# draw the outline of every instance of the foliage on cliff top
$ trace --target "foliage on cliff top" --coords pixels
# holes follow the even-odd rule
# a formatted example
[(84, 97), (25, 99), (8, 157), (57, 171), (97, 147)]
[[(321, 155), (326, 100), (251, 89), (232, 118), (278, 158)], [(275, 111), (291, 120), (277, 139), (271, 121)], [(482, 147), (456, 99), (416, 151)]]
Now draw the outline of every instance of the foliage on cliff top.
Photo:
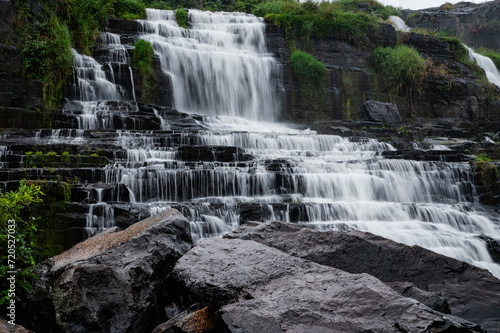
[(221, 11), (234, 12), (232, 11), (251, 13), (254, 6), (266, 0), (203, 0), (205, 1), (197, 0), (143, 0), (146, 7), (168, 10), (174, 10), (180, 8), (194, 8), (212, 11)]
[(334, 34), (338, 34), (349, 37), (355, 40), (361, 40), (368, 28), (375, 28), (378, 22), (377, 17), (363, 12), (345, 11), (342, 6), (342, 2), (324, 2), (320, 3), (310, 2), (301, 2), (294, 0), (272, 0), (274, 1), (263, 2), (255, 7), (253, 13), (258, 16), (262, 16), (281, 27), (283, 27), (289, 39), (294, 39), (298, 38), (305, 42), (312, 38), (320, 38)]
[(398, 16), (402, 16), (399, 10), (392, 6), (385, 6), (377, 1), (373, 0), (341, 0), (337, 2), (339, 2), (343, 9), (343, 10), (347, 11), (348, 10), (356, 12), (362, 11), (380, 18), (383, 20), (387, 20), (391, 15)]
[[(7, 273), (8, 271), (17, 270), (16, 276), (16, 287), (19, 287), (15, 294), (19, 296), (22, 289), (30, 292), (31, 288), (29, 282), (34, 276), (30, 269), (35, 265), (34, 255), (35, 251), (32, 244), (36, 230), (36, 219), (30, 216), (25, 217), (24, 210), (32, 204), (41, 202), (42, 193), (39, 186), (29, 185), (21, 183), (17, 191), (12, 191), (5, 193), (0, 193), (0, 227), (2, 231), (0, 234), (0, 248), (2, 249), (0, 257), (0, 304), (11, 298), (8, 294), (9, 284)], [(8, 265), (13, 262), (15, 267), (13, 268)], [(13, 254), (13, 256), (8, 257), (9, 254)]]
[(402, 44), (398, 44), (394, 48), (388, 47), (380, 47), (374, 50), (373, 55), (374, 63), (376, 67), (387, 81), (388, 85), (393, 87), (398, 93), (401, 89), (405, 88), (407, 94), (411, 94), (414, 89), (420, 91), (427, 73), (427, 62), (415, 49)]
[(114, 0), (113, 9), (114, 7), (114, 12), (115, 16), (125, 19), (129, 20), (140, 19), (145, 16), (145, 5), (142, 1), (136, 0)]

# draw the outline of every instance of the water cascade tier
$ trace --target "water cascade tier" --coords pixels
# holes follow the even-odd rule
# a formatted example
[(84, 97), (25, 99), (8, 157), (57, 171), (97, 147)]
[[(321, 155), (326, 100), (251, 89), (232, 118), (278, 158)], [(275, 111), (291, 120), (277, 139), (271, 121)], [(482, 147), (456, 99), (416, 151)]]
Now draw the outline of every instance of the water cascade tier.
[(0, 149), (2, 180), (16, 181), (24, 157), (15, 158), (20, 151), (45, 146), (47, 150), (78, 151), (95, 165), (75, 164), (72, 169), (59, 167), (49, 171), (32, 165), (23, 171), (31, 178), (45, 179), (70, 174), (79, 181), (72, 194), (71, 209), (84, 211), (80, 227), (85, 238), (114, 225), (125, 227), (143, 218), (172, 207), (179, 209), (191, 222), (191, 230), (195, 240), (222, 235), (251, 220), (278, 220), (296, 223), (320, 230), (347, 229), (367, 231), (409, 245), (419, 245), (437, 252), (490, 270), (495, 276), (500, 277), (500, 265), (494, 262), (487, 248), (487, 240), (500, 240), (500, 218), (478, 202), (470, 164), (464, 161), (448, 161), (439, 154), (432, 161), (399, 160), (395, 146), (372, 139), (319, 135), (314, 131), (273, 123), (272, 119), (279, 113), (282, 96), (280, 66), (266, 48), (265, 23), (252, 15), (233, 13), (214, 13), (190, 10), (188, 14), (189, 29), (178, 27), (172, 11), (147, 10), (147, 20), (140, 21), (135, 40), (144, 39), (152, 43), (164, 75), (171, 77), (175, 108), (148, 105), (136, 102), (130, 67), (130, 46), (122, 45), (118, 36), (108, 32), (104, 37), (105, 44), (94, 59), (75, 53), (75, 80), (63, 112), (58, 118), (58, 129), (34, 131), (21, 147), (13, 134)]

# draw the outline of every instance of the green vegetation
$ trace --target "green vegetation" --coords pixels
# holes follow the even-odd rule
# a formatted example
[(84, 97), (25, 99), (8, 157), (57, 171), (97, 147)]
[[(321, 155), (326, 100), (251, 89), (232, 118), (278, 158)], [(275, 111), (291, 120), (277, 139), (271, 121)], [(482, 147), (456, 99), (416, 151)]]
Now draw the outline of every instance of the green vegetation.
[(452, 4), (448, 2), (447, 2), (439, 7), (441, 8), (439, 9), (444, 10), (449, 10), (453, 8), (453, 4)]
[(59, 102), (63, 96), (63, 86), (71, 75), (73, 60), (73, 56), (71, 52), (71, 38), (67, 25), (56, 17), (52, 16), (46, 20), (33, 24), (28, 22), (35, 18), (31, 15), (26, 14), (26, 7), (22, 6), (18, 12), (18, 31), (20, 34), (20, 49), (25, 75), (26, 77), (39, 81), (42, 85), (45, 108), (50, 110), (58, 106)]
[(484, 48), (480, 48), (476, 50), (476, 52), (484, 56), (491, 58), (494, 63), (499, 70), (500, 70), (500, 53), (495, 51), (491, 49)]
[(177, 9), (175, 14), (175, 18), (178, 25), (183, 28), (188, 29), (188, 15), (186, 10), (184, 9)]
[(341, 2), (323, 2), (319, 4), (312, 2), (307, 2), (301, 3), (297, 1), (287, 0), (274, 0), (259, 4), (254, 8), (253, 13), (258, 16), (263, 16), (267, 20), (274, 23), (279, 26), (284, 28), (286, 34), (289, 41), (296, 40), (302, 41), (307, 46), (311, 38), (320, 38), (335, 34), (346, 36), (354, 40), (361, 41), (368, 28), (375, 28), (378, 22), (377, 17), (363, 12), (344, 11)]
[[(0, 305), (12, 297), (8, 291), (9, 287), (7, 277), (7, 271), (16, 270), (16, 287), (19, 287), (29, 292), (31, 288), (29, 281), (35, 277), (31, 270), (35, 263), (34, 255), (36, 250), (34, 246), (33, 241), (37, 228), (36, 218), (26, 214), (26, 208), (35, 203), (41, 202), (42, 193), (39, 186), (29, 185), (21, 183), (17, 191), (11, 191), (4, 194), (0, 192), (0, 227), (2, 231), (0, 233), (0, 266)], [(19, 297), (21, 291), (16, 289), (16, 296)], [(9, 267), (10, 263), (14, 263), (14, 267)]]
[(35, 3), (22, 0), (15, 0), (17, 11), (17, 31), (20, 37), (19, 41), (25, 76), (40, 82), (42, 84), (45, 113), (49, 113), (59, 106), (63, 96), (63, 89), (72, 72), (73, 56), (71, 50), (72, 46), (84, 54), (90, 55), (93, 47), (97, 42), (102, 28), (108, 18), (114, 16), (129, 19), (142, 18), (145, 14), (145, 6), (140, 0), (90, 0), (80, 1), (58, 0), (41, 0), (36, 3), (42, 7), (35, 10)]
[(156, 78), (155, 73), (153, 67), (153, 62), (154, 52), (153, 47), (150, 42), (144, 40), (140, 40), (136, 42), (135, 47), (133, 51), (133, 61), (134, 65), (138, 67), (141, 73), (142, 79), (142, 97), (143, 101), (147, 103), (153, 101), (155, 97), (154, 94), (154, 88), (156, 84)]
[(485, 153), (480, 153), (482, 154), (475, 155), (476, 161), (477, 162), (487, 162), (487, 163), (491, 162), (491, 159), (489, 155)]
[(291, 64), (294, 76), (298, 79), (301, 90), (302, 97), (304, 101), (308, 101), (313, 108), (317, 109), (321, 104), (324, 91), (324, 85), (328, 72), (324, 64), (318, 61), (311, 55), (305, 52), (295, 50), (291, 56)]
[(124, 19), (131, 20), (140, 19), (145, 17), (145, 6), (143, 2), (138, 0), (115, 0), (113, 5), (114, 11), (116, 16)]
[(430, 30), (417, 27), (413, 27), (415, 28), (412, 28), (412, 33), (413, 32), (426, 35), (431, 35), (437, 37), (445, 38), (450, 37), (454, 37), (456, 36), (455, 32), (453, 28), (442, 30), (434, 29), (436, 30)]
[(407, 95), (415, 89), (420, 91), (427, 73), (427, 61), (421, 57), (417, 50), (402, 44), (398, 44), (394, 48), (388, 47), (380, 47), (374, 50), (373, 54), (375, 65), (385, 79), (389, 86), (391, 86), (398, 92), (405, 87)]
[(387, 20), (391, 15), (398, 16), (402, 16), (399, 10), (392, 6), (385, 6), (374, 0), (340, 0), (339, 2), (343, 9), (347, 11), (347, 10), (356, 12), (359, 11), (363, 11), (371, 15), (381, 18), (383, 20)]
[(41, 151), (33, 152), (29, 151), (25, 153), (25, 157), (23, 167), (28, 168), (33, 168), (78, 167), (89, 167), (104, 166), (109, 163), (108, 159), (104, 156), (100, 155), (96, 152), (89, 155), (72, 155), (67, 152), (63, 152), (60, 156), (55, 152), (49, 152), (45, 153)]

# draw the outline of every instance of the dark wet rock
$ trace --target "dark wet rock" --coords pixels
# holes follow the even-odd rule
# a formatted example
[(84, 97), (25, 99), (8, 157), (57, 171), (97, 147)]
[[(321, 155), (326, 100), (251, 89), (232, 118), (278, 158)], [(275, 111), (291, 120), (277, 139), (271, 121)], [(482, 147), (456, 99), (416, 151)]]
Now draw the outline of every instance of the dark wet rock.
[(496, 162), (476, 161), (471, 161), (471, 165), (476, 179), (476, 182), (478, 186), (479, 198), (482, 203), (490, 205), (500, 205), (500, 178), (499, 173), (500, 167), (500, 163)]
[(436, 312), (412, 299), (401, 296), (379, 280), (366, 274), (353, 274), (288, 255), (283, 252), (252, 241), (236, 239), (208, 239), (201, 242), (181, 258), (177, 263), (173, 272), (176, 279), (183, 282), (187, 289), (201, 301), (219, 309), (219, 313), (229, 332), (339, 332), (343, 331), (356, 332), (460, 332), (482, 331), (478, 326), (458, 318)]
[(447, 314), (451, 314), (451, 310), (447, 300), (444, 296), (439, 293), (435, 292), (429, 292), (421, 289), (417, 287), (411, 283), (405, 282), (394, 282), (390, 283), (387, 283), (389, 286), (403, 296), (413, 298), (435, 310)]
[(468, 2), (463, 2), (450, 6), (443, 6), (414, 11), (410, 10), (404, 10), (402, 11), (408, 25), (412, 27), (417, 27), (431, 31), (451, 31), (466, 44), (474, 48), (482, 47), (500, 50), (500, 43), (498, 36), (500, 32), (500, 28), (497, 21), (500, 14), (500, 4), (496, 1), (490, 1), (480, 4), (476, 4)]
[(500, 240), (495, 239), (485, 236), (480, 236), (478, 237), (484, 241), (485, 241), (488, 250), (493, 260), (494, 261), (500, 264)]
[[(495, 329), (500, 323), (500, 281), (488, 271), (454, 259), (440, 255), (417, 246), (408, 246), (368, 233), (356, 231), (336, 231), (322, 232), (282, 222), (269, 222), (267, 223), (248, 223), (224, 237), (252, 240), (268, 245), (295, 256), (353, 273), (367, 273), (389, 284), (399, 283), (397, 290), (404, 292), (429, 306), (436, 306), (446, 308), (444, 301), (438, 300), (442, 296), (447, 302), (452, 314), (480, 324), (486, 329)], [(401, 283), (410, 283), (409, 287), (415, 287), (430, 294), (414, 291), (410, 292), (401, 287)]]
[(472, 156), (458, 151), (444, 150), (402, 150), (404, 151), (399, 150), (397, 151), (385, 151), (381, 154), (386, 158), (391, 159), (404, 159), (422, 161), (435, 161), (458, 162), (469, 161), (474, 158)]
[(271, 216), (271, 212), (263, 205), (258, 203), (250, 202), (243, 202), (238, 204), (237, 209), (240, 216), (240, 224), (243, 224), (249, 221), (263, 221), (268, 220)]
[(401, 117), (398, 111), (397, 105), (389, 103), (383, 103), (372, 100), (367, 101), (361, 106), (360, 111), (361, 115), (365, 120), (369, 121), (389, 123), (402, 123)]
[(183, 146), (178, 149), (179, 157), (180, 160), (189, 161), (208, 161), (213, 162), (217, 161), (222, 162), (231, 162), (248, 161), (252, 159), (252, 156), (246, 153), (243, 148), (232, 146)]
[(165, 288), (165, 277), (179, 258), (192, 247), (189, 224), (177, 210), (169, 210), (137, 223), (124, 231), (114, 232), (103, 232), (77, 245), (71, 249), (38, 265), (34, 271), (38, 278), (24, 310), (19, 312), (25, 313), (21, 322), (26, 326), (38, 331), (95, 332), (146, 332), (152, 330), (159, 322), (158, 314), (163, 313), (162, 302), (155, 298), (160, 289)]

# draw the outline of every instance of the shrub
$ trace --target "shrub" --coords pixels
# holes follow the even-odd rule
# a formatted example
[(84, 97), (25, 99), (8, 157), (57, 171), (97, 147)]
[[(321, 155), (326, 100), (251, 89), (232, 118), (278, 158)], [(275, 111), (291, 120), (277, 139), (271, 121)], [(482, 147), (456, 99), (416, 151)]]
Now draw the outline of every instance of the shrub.
[(73, 41), (74, 47), (86, 55), (91, 55), (91, 50), (100, 36), (100, 29), (105, 23), (106, 19), (112, 15), (113, 11), (113, 0), (87, 0), (85, 1), (72, 1), (69, 6), (67, 19)]
[(68, 27), (57, 18), (53, 16), (46, 22), (41, 22), (35, 27), (29, 27), (21, 33), (22, 46), (21, 47), (21, 54), (25, 75), (42, 83), (44, 103), (47, 109), (52, 109), (58, 106), (63, 97), (63, 89), (64, 85), (70, 76), (72, 71), (73, 57), (71, 50), (71, 40)]
[(401, 13), (395, 7), (391, 6), (385, 6), (374, 0), (340, 0), (339, 2), (343, 9), (356, 12), (360, 11), (364, 11), (377, 17), (379, 17), (384, 20), (386, 20), (392, 15), (401, 16)]
[(398, 44), (394, 48), (388, 47), (380, 47), (374, 50), (373, 55), (375, 65), (385, 79), (389, 86), (393, 87), (397, 92), (404, 87), (406, 88), (406, 92), (410, 94), (414, 87), (419, 91), (423, 84), (427, 71), (427, 62), (420, 55), (417, 50), (402, 44)]
[(324, 85), (328, 71), (324, 64), (321, 63), (308, 53), (296, 50), (291, 54), (291, 64), (293, 73), (299, 82), (302, 98), (310, 104), (313, 108), (317, 109), (322, 103), (324, 89)]
[(254, 14), (265, 17), (267, 21), (272, 22), (279, 26), (284, 28), (286, 36), (289, 42), (295, 39), (299, 40), (303, 43), (305, 48), (307, 48), (311, 38), (320, 38), (325, 37), (334, 33), (345, 36), (354, 40), (361, 40), (365, 34), (367, 28), (374, 28), (378, 22), (376, 17), (363, 12), (343, 11), (338, 4), (323, 3), (319, 4), (308, 2), (301, 3), (297, 1), (277, 0), (274, 1), (261, 3), (254, 8)]
[[(41, 202), (42, 193), (39, 186), (31, 185), (29, 186), (21, 182), (17, 191), (11, 191), (4, 194), (0, 192), (0, 245), (2, 249), (0, 252), (0, 305), (12, 298), (8, 291), (9, 287), (7, 279), (7, 272), (12, 271), (16, 271), (16, 285), (29, 292), (31, 289), (30, 281), (35, 277), (31, 271), (35, 264), (34, 255), (33, 241), (36, 230), (36, 219), (30, 216), (23, 218), (26, 208), (33, 203)], [(15, 248), (15, 266), (9, 266), (12, 262), (7, 249)], [(16, 289), (16, 296), (19, 297), (21, 291)]]
[(129, 20), (142, 19), (145, 15), (145, 8), (144, 4), (140, 1), (136, 0), (115, 0), (113, 8), (114, 8), (115, 15), (121, 18)]
[(133, 62), (135, 66), (137, 66), (141, 73), (142, 79), (142, 98), (144, 102), (151, 102), (154, 98), (154, 86), (156, 82), (156, 78), (153, 66), (154, 49), (150, 42), (144, 40), (140, 40), (136, 42), (135, 47), (132, 54), (133, 58)]
[(175, 18), (178, 25), (183, 28), (188, 29), (188, 14), (186, 10), (182, 9), (177, 9), (175, 14)]

